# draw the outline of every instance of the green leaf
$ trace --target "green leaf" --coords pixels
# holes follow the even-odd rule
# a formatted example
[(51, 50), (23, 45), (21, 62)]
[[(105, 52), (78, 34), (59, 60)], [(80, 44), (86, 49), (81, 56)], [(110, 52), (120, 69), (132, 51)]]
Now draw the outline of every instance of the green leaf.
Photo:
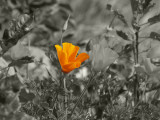
[(50, 5), (56, 4), (58, 2), (55, 0), (41, 0), (39, 1), (33, 1), (30, 3), (30, 7), (36, 9), (47, 6), (48, 7)]
[(59, 3), (59, 6), (65, 9), (70, 11), (71, 13), (73, 11), (70, 5), (65, 3)]
[(5, 40), (9, 39), (9, 33), (8, 29), (5, 29), (3, 35), (3, 39)]
[(128, 26), (128, 24), (123, 14), (119, 13), (116, 9), (114, 12), (114, 13), (118, 18), (120, 20), (127, 26)]
[(129, 40), (129, 39), (128, 35), (124, 32), (122, 31), (116, 30), (117, 35), (118, 35), (125, 40)]
[(160, 14), (156, 15), (148, 19), (148, 23), (150, 23), (150, 25), (160, 22)]
[(146, 58), (143, 62), (145, 69), (145, 71), (149, 74), (151, 74), (157, 71), (159, 71), (159, 68), (153, 64), (151, 63), (151, 59), (150, 58)]
[(17, 60), (27, 56), (30, 56), (30, 52), (28, 48), (24, 46), (19, 42), (17, 44), (10, 49), (10, 55), (13, 60)]
[(120, 13), (116, 10), (112, 9), (112, 5), (108, 4), (106, 5), (106, 9), (110, 11), (111, 12), (113, 12), (115, 16), (118, 16), (116, 17), (124, 23), (124, 24), (128, 26), (128, 24), (123, 14)]
[(93, 68), (97, 71), (103, 70), (104, 69), (112, 63), (118, 58), (118, 54), (114, 51), (109, 48), (106, 48), (102, 47), (102, 45), (97, 44), (93, 46), (93, 49), (91, 53), (92, 64)]
[(151, 58), (151, 63), (155, 65), (156, 66), (160, 66), (160, 58), (153, 58), (152, 60)]
[(149, 12), (149, 10), (155, 6), (155, 3), (150, 3), (153, 1), (151, 0), (144, 0), (146, 1), (142, 4), (143, 8), (143, 14), (147, 14), (145, 13)]
[(133, 14), (135, 16), (137, 16), (137, 14), (146, 14), (153, 6), (154, 8), (155, 3), (152, 4), (151, 1), (153, 0), (130, 0)]
[(138, 66), (134, 68), (136, 69), (135, 70), (137, 74), (142, 75), (146, 75), (146, 72), (144, 67), (142, 66)]
[(143, 10), (147, 9), (151, 3), (152, 0), (145, 0), (145, 2), (143, 4)]
[(34, 57), (30, 57), (26, 56), (27, 57), (24, 57), (18, 60), (13, 60), (8, 66), (8, 67), (15, 66), (21, 66), (21, 65), (30, 63), (34, 62)]
[(147, 58), (143, 61), (143, 63), (145, 67), (146, 72), (149, 74), (153, 71), (154, 65), (153, 66), (150, 62), (150, 60), (151, 59)]
[(148, 58), (160, 58), (160, 45), (159, 45), (155, 47), (150, 50), (147, 55)]
[(159, 34), (155, 32), (151, 32), (150, 34), (150, 38), (160, 41), (160, 34)]
[(133, 51), (134, 47), (133, 44), (126, 44), (128, 45), (124, 46), (123, 53), (126, 54), (127, 54)]
[(130, 0), (131, 4), (132, 12), (134, 15), (137, 11), (138, 13), (139, 4), (138, 0)]
[(19, 103), (19, 98), (17, 97), (15, 98), (14, 99), (11, 103), (10, 105), (9, 103), (9, 107), (10, 111), (14, 112), (18, 111), (21, 106), (20, 101)]
[[(33, 15), (23, 14), (21, 15), (15, 20), (11, 20), (11, 25), (9, 29), (8, 28), (9, 33), (8, 34), (6, 30), (6, 32), (4, 38), (8, 38), (9, 39), (2, 39), (1, 44), (1, 46), (3, 50), (2, 52), (4, 53), (10, 49), (8, 48), (10, 48), (15, 45), (16, 45), (19, 40), (32, 30), (31, 26), (33, 22)], [(9, 34), (9, 38), (8, 37)]]
[(1, 89), (10, 90), (11, 90), (16, 93), (16, 92), (20, 91), (21, 87), (22, 89), (23, 84), (22, 83), (22, 79), (19, 75), (15, 74), (15, 75), (10, 76), (3, 79), (1, 79), (0, 83), (1, 85), (4, 84), (2, 88), (1, 86)]

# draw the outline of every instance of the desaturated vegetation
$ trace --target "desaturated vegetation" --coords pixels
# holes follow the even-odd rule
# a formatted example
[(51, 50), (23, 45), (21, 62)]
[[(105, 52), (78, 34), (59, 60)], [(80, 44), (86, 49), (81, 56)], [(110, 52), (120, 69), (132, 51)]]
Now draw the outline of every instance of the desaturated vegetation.
[(160, 30), (160, 0), (0, 0), (0, 120), (160, 120)]

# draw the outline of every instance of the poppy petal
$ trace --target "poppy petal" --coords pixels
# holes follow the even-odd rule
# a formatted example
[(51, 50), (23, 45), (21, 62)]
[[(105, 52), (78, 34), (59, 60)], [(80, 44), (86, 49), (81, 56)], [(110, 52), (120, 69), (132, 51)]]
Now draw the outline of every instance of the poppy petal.
[(73, 52), (75, 47), (76, 46), (72, 45), (72, 43), (63, 43), (63, 51), (67, 53), (67, 57), (69, 58), (69, 57)]
[(71, 62), (73, 63), (69, 63), (67, 64), (62, 66), (62, 68), (63, 72), (67, 73), (75, 69), (75, 68), (79, 68), (81, 64), (81, 62)]
[(73, 62), (75, 61), (77, 54), (79, 50), (79, 47), (78, 46), (74, 46), (74, 48), (70, 56), (69, 57), (68, 61)]
[(82, 62), (81, 63), (88, 59), (89, 59), (89, 55), (86, 53), (81, 53), (77, 56), (76, 61)]
[(83, 62), (90, 57), (89, 56), (89, 55), (85, 53), (83, 53), (79, 54), (77, 58), (76, 57), (78, 52), (80, 48), (77, 46), (75, 46), (70, 43), (63, 43), (63, 49), (61, 46), (57, 45), (55, 45), (57, 52), (59, 61), (61, 65), (62, 71), (66, 73), (67, 73), (75, 69), (75, 68), (79, 68), (82, 62)]
[(57, 51), (58, 58), (61, 65), (61, 66), (68, 63), (68, 61), (67, 56), (65, 52), (63, 52), (62, 47), (58, 45), (55, 45), (55, 47)]

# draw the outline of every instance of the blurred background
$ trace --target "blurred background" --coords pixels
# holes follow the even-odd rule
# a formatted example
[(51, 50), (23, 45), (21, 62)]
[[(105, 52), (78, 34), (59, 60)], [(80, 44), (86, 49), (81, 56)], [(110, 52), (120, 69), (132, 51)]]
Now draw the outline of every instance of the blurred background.
[[(133, 88), (134, 80), (136, 79), (133, 73), (140, 73), (139, 83), (146, 81), (145, 75), (147, 76), (150, 86), (154, 85), (159, 85), (159, 73), (155, 74), (153, 70), (155, 66), (151, 62), (146, 56), (151, 47), (153, 48), (157, 45), (160, 45), (160, 39), (159, 35), (160, 31), (159, 27), (159, 16), (151, 20), (148, 26), (147, 23), (149, 18), (159, 14), (160, 8), (160, 0), (152, 0), (155, 6), (146, 13), (139, 22), (140, 26), (138, 50), (139, 60), (138, 64), (143, 66), (136, 66), (135, 65), (135, 59), (133, 53), (134, 49), (135, 33), (136, 30), (133, 24), (133, 14), (130, 2), (130, 0), (0, 0), (0, 42), (1, 48), (0, 53), (2, 57), (0, 59), (0, 79), (2, 79), (0, 89), (0, 118), (5, 115), (6, 119), (9, 120), (13, 117), (17, 120), (15, 116), (12, 113), (19, 117), (21, 114), (14, 112), (20, 109), (29, 115), (39, 118), (45, 116), (46, 120), (53, 115), (57, 117), (63, 117), (64, 113), (58, 105), (64, 102), (63, 99), (65, 93), (60, 83), (63, 76), (54, 45), (61, 44), (62, 31), (64, 24), (70, 15), (67, 28), (63, 35), (63, 42), (69, 42), (80, 47), (79, 53), (84, 52), (89, 53), (90, 59), (84, 62), (79, 69), (73, 70), (74, 76), (72, 73), (67, 76), (67, 86), (69, 90), (72, 90), (69, 109), (71, 111), (75, 102), (77, 97), (81, 95), (82, 91), (88, 82), (93, 77), (95, 77), (95, 81), (87, 88), (87, 92), (84, 95), (84, 103), (82, 106), (85, 110), (81, 110), (81, 105), (75, 114), (75, 119), (84, 119), (89, 112), (92, 118), (92, 114), (101, 117), (103, 113), (104, 107), (108, 105), (107, 112), (106, 112), (109, 116), (116, 117), (115, 113), (117, 114), (121, 113), (123, 108), (125, 112), (124, 112), (123, 116), (127, 116), (126, 120), (130, 118), (131, 113), (127, 113), (130, 109), (125, 107), (128, 96), (132, 99), (128, 102), (129, 107), (133, 103), (134, 96), (128, 94), (134, 93)], [(112, 95), (115, 100), (116, 111), (111, 112), (110, 107)], [(159, 55), (159, 47), (153, 51), (149, 52), (149, 56), (150, 58), (157, 54)], [(103, 70), (109, 66), (111, 66), (108, 71), (102, 72), (98, 72)], [(110, 86), (112, 87), (113, 93), (109, 93)], [(120, 95), (127, 98), (123, 99), (119, 98)], [(156, 32), (158, 35), (154, 33), (151, 37), (151, 32)], [(159, 99), (159, 91), (156, 100)], [(4, 101), (8, 98), (8, 103)], [(134, 104), (131, 108), (135, 109)], [(91, 106), (96, 109), (90, 109)], [(6, 117), (11, 115), (10, 119)], [(111, 85), (107, 84), (111, 81)], [(7, 96), (3, 95), (7, 92)], [(134, 70), (137, 67), (138, 71)], [(94, 75), (90, 74), (92, 71)], [(125, 85), (127, 88), (123, 89)], [(144, 71), (144, 65), (146, 68)], [(14, 95), (16, 96), (14, 100)], [(116, 103), (119, 99), (120, 101)], [(130, 111), (134, 113), (131, 109)]]

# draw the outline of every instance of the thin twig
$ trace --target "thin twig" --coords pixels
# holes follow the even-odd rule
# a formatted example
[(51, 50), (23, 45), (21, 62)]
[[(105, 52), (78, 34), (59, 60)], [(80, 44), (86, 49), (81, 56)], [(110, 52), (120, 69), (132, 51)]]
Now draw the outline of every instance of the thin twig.
[(109, 27), (110, 29), (115, 19), (116, 15), (115, 14), (111, 21), (109, 25)]

